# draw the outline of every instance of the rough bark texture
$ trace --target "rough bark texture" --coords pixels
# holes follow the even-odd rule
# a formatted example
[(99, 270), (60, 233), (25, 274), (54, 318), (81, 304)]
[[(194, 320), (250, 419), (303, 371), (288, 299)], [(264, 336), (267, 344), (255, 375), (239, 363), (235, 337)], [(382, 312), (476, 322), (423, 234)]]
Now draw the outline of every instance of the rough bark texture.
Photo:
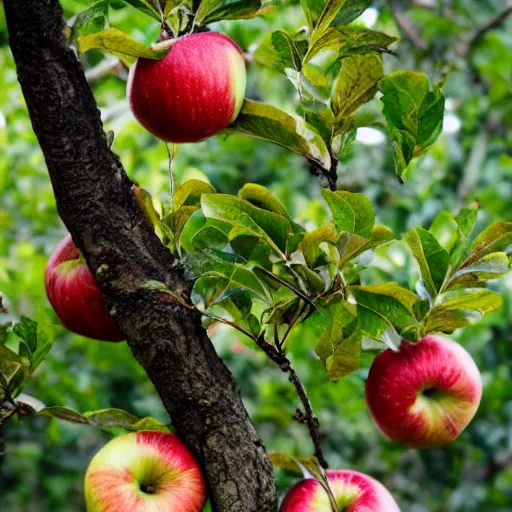
[(147, 282), (158, 281), (176, 293), (186, 295), (189, 287), (168, 251), (160, 242), (140, 211), (132, 192), (132, 184), (118, 159), (108, 147), (97, 107), (78, 61), (64, 39), (62, 13), (57, 0), (4, 0), (11, 47), (17, 66), (18, 74), (34, 129), (44, 154), (54, 189), (59, 213), (96, 277), (119, 326), (125, 332), (134, 355), (149, 375), (171, 417), (177, 433), (193, 450), (205, 471), (214, 510), (224, 512), (264, 512), (278, 509), (273, 472), (264, 448), (243, 406), (239, 392), (229, 372), (215, 351), (202, 326), (198, 312), (180, 306), (163, 293), (154, 290)]

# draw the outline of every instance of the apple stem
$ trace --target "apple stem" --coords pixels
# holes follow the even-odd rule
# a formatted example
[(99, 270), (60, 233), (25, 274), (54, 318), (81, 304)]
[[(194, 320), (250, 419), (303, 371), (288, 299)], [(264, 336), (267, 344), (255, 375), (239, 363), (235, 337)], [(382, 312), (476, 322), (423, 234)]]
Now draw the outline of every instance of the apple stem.
[(171, 48), (174, 43), (175, 43), (176, 39), (170, 38), (171, 39), (166, 39), (150, 45), (151, 50), (155, 51), (159, 51), (164, 50)]

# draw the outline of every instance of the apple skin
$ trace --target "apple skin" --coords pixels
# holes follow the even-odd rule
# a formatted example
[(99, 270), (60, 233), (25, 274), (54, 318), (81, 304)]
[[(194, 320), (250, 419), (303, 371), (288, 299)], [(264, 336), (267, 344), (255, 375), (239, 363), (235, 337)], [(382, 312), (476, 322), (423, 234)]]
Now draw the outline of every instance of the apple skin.
[(371, 367), (366, 385), (366, 398), (370, 413), (376, 425), (384, 435), (411, 448), (431, 448), (443, 446), (455, 440), (472, 420), (478, 408), (482, 393), (482, 384), (479, 370), (469, 353), (459, 344), (447, 338), (429, 335), (415, 344), (404, 341), (397, 353), (389, 349), (378, 355)]
[(81, 253), (75, 245), (69, 234), (57, 247), (47, 263), (45, 275), (45, 287), (48, 298), (56, 314), (64, 326), (69, 330), (80, 335), (99, 340), (117, 342), (125, 339), (123, 333), (119, 330), (110, 314), (99, 288)]
[[(399, 507), (389, 492), (381, 483), (369, 476), (355, 471), (347, 470), (327, 470), (327, 475), (330, 487), (339, 509), (344, 512), (400, 512)], [(301, 481), (288, 492), (280, 508), (280, 512), (333, 512), (327, 493), (321, 484), (312, 477)]]
[(202, 512), (206, 499), (206, 487), (199, 466), (185, 445), (172, 433), (141, 431), (128, 433), (115, 438), (104, 446), (93, 458), (87, 470), (85, 478), (85, 490), (86, 508), (88, 512)]
[(212, 32), (185, 35), (176, 40), (167, 54), (161, 60), (154, 60), (139, 58), (130, 70), (127, 88), (127, 94), (131, 110), (139, 123), (155, 136), (167, 142), (180, 143), (201, 141), (221, 131), (238, 116), (244, 99), (246, 83), (246, 69), (243, 53), (233, 40), (223, 34)]

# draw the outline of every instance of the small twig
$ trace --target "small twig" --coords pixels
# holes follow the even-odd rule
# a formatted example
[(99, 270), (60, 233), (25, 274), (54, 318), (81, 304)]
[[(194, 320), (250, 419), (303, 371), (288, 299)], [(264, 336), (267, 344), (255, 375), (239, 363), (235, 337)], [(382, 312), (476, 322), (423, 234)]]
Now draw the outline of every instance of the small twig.
[(309, 170), (313, 175), (322, 177), (326, 180), (329, 190), (333, 191), (337, 191), (337, 182), (338, 178), (337, 175), (338, 159), (333, 155), (331, 155), (331, 165), (329, 169), (325, 168), (316, 161), (308, 158), (309, 166)]
[(308, 304), (304, 304), (298, 311), (294, 318), (291, 320), (287, 328), (287, 329), (278, 345), (279, 345), (279, 349), (280, 348), (284, 347), (286, 341), (289, 335), (295, 326), (296, 324), (302, 317), (308, 307)]
[(418, 49), (424, 51), (428, 48), (428, 43), (421, 35), (418, 30), (403, 12), (401, 7), (395, 0), (390, 3), (390, 8), (397, 24), (404, 36)]
[(487, 23), (475, 31), (468, 44), (469, 48), (468, 53), (471, 53), (473, 49), (488, 32), (497, 28), (498, 28), (504, 24), (511, 13), (512, 15), (512, 1), (509, 0), (505, 9), (499, 13), (492, 19)]
[(241, 326), (235, 323), (217, 316), (211, 314), (206, 311), (197, 309), (201, 314), (215, 321), (222, 323), (231, 327), (237, 330), (254, 341), (260, 346), (258, 342), (258, 338), (252, 333)]
[(297, 374), (290, 363), (289, 365), (288, 372), (290, 381), (294, 386), (301, 402), (304, 408), (304, 412), (298, 410), (296, 414), (296, 418), (303, 423), (307, 424), (310, 436), (314, 446), (314, 454), (323, 468), (327, 468), (328, 466), (323, 454), (320, 444), (319, 427), (320, 427), (318, 419), (315, 415), (305, 389)]
[(175, 43), (176, 39), (170, 38), (172, 39), (166, 39), (150, 45), (151, 50), (156, 51), (164, 50), (167, 49), (171, 48), (174, 43)]
[(262, 267), (257, 267), (258, 269), (270, 278), (278, 282), (292, 291), (300, 298), (316, 310), (316, 306), (314, 303), (307, 295), (285, 280), (282, 279), (266, 269)]

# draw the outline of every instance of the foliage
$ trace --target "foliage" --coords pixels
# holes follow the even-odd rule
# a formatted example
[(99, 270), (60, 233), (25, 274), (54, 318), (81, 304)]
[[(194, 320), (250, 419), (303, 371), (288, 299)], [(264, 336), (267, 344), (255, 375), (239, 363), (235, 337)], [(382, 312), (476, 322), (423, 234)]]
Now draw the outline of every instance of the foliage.
[[(463, 48), (472, 32), (501, 9), (500, 1), (463, 0), (447, 14), (440, 9), (410, 8), (404, 12), (430, 48), (426, 53), (405, 38), (401, 42), (390, 8), (377, 1), (378, 25), (366, 27), (358, 17), (371, 2), (299, 2), (280, 3), (203, 1), (197, 13), (185, 2), (62, 0), (66, 18), (71, 19), (69, 37), (87, 52), (81, 56), (108, 130), (115, 132), (114, 146), (131, 178), (153, 193), (140, 199), (162, 240), (182, 258), (195, 282), (193, 300), (209, 317), (211, 337), (236, 376), (249, 411), (275, 462), (280, 490), (289, 486), (294, 460), (314, 471), (306, 429), (293, 420), (297, 400), (283, 373), (271, 366), (254, 342), (261, 336), (273, 344), (276, 331), (305, 385), (326, 436), (321, 441), (331, 467), (352, 467), (374, 475), (396, 494), (403, 510), (426, 511), (507, 510), (511, 507), (508, 432), (512, 426), (510, 380), (510, 277), (504, 275), (509, 266), (511, 193), (510, 172), (510, 44), (506, 28), (487, 33), (474, 48)], [(156, 429), (169, 422), (150, 384), (125, 345), (101, 344), (72, 335), (59, 326), (44, 296), (42, 280), (46, 258), (63, 234), (43, 160), (29, 124), (7, 45), (5, 26), (0, 14), (0, 146), (3, 154), (0, 164), (0, 287), (6, 309), (0, 322), (2, 393), (8, 393), (22, 412), (4, 425), (8, 454), (0, 470), (6, 510), (82, 510), (81, 479), (93, 452), (121, 427), (134, 428), (143, 416)], [(194, 146), (179, 146), (173, 167), (179, 186), (171, 203), (167, 182), (167, 150), (133, 122), (124, 101), (125, 64), (138, 56), (159, 57), (163, 51), (152, 49), (163, 23), (171, 37), (188, 31), (194, 23), (229, 33), (251, 56), (248, 98), (241, 116), (225, 135)], [(406, 452), (376, 434), (364, 407), (363, 384), (373, 351), (435, 331), (450, 332), (470, 349), (484, 375), (484, 398), (478, 417), (457, 443), (440, 451)], [(306, 159), (324, 179), (339, 158), (338, 192), (324, 192), (308, 173)], [(386, 142), (367, 145), (363, 134), (386, 134)], [(106, 72), (100, 67), (109, 61), (96, 48), (109, 49), (116, 57)], [(392, 168), (407, 184), (401, 186), (391, 173)], [(49, 421), (48, 414), (74, 421)], [(450, 133), (448, 120), (462, 125)]]

